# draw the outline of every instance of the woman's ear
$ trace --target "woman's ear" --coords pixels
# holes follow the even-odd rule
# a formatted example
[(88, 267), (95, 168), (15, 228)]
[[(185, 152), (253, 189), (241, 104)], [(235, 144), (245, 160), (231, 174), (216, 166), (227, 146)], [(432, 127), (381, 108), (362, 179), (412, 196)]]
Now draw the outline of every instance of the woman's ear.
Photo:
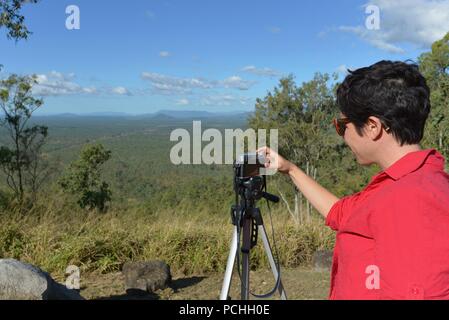
[(370, 138), (374, 141), (379, 139), (382, 135), (383, 126), (382, 123), (379, 118), (371, 116), (368, 119), (366, 127), (366, 132)]

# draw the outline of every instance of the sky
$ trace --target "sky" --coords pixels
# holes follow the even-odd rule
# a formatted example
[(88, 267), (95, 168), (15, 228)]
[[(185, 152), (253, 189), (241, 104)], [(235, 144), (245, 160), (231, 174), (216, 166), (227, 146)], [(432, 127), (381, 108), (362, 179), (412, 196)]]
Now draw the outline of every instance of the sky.
[[(420, 54), (430, 50), (432, 42), (442, 38), (449, 29), (449, 0), (312, 0), (244, 0), (137, 0), (121, 1), (99, 0), (42, 0), (37, 4), (26, 4), (22, 11), (27, 26), (33, 33), (28, 40), (15, 41), (6, 39), (5, 29), (0, 29), (0, 62), (4, 67), (0, 74), (1, 79), (12, 73), (37, 75), (38, 83), (32, 92), (46, 101), (39, 114), (111, 112), (136, 114), (153, 113), (163, 109), (178, 110), (198, 110), (214, 112), (244, 112), (253, 110), (257, 98), (262, 98), (277, 85), (282, 77), (293, 74), (298, 84), (312, 79), (315, 73), (339, 73), (341, 80), (345, 75), (345, 70), (367, 66), (381, 60), (417, 60)], [(66, 20), (73, 22), (73, 11), (65, 12), (69, 5), (75, 5), (79, 10), (79, 29), (67, 29)]]

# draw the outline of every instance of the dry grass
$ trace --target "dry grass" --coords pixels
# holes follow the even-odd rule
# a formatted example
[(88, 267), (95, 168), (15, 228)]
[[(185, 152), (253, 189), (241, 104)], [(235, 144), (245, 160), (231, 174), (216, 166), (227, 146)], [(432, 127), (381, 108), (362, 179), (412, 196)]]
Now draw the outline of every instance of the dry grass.
[[(222, 216), (213, 216), (206, 212), (162, 211), (155, 215), (149, 215), (138, 209), (103, 214), (83, 212), (75, 208), (69, 208), (57, 203), (49, 203), (32, 209), (27, 215), (8, 212), (0, 212), (0, 258), (14, 258), (31, 263), (49, 272), (56, 278), (63, 277), (67, 265), (78, 265), (82, 272), (90, 273), (94, 272), (107, 273), (119, 271), (124, 263), (128, 261), (151, 260), (155, 259), (167, 262), (174, 273), (188, 275), (224, 271), (233, 229), (228, 215)], [(306, 225), (294, 226), (289, 216), (279, 211), (274, 211), (273, 216), (277, 247), (282, 265), (288, 269), (306, 265), (310, 262), (313, 252), (319, 249), (331, 249), (334, 242), (334, 234), (325, 227), (322, 219), (316, 218)], [(252, 252), (251, 262), (254, 269), (268, 266), (263, 249), (260, 244)], [(267, 231), (271, 235), (268, 217), (266, 218)]]

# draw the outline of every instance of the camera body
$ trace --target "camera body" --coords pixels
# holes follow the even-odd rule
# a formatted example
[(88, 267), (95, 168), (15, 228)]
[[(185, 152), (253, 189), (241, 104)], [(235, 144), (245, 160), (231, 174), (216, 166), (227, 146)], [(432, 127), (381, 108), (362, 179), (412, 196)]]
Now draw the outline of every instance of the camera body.
[(263, 176), (262, 168), (265, 168), (266, 159), (264, 155), (256, 153), (247, 153), (239, 156), (234, 165), (236, 172), (236, 176), (240, 178), (247, 178), (259, 176)]

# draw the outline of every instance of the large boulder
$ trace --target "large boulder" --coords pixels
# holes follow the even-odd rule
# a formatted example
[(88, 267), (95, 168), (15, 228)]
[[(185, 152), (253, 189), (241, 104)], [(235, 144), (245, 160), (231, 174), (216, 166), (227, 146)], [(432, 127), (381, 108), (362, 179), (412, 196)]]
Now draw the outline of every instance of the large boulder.
[(333, 255), (333, 251), (328, 251), (324, 250), (322, 251), (316, 251), (313, 256), (313, 264), (315, 271), (323, 271), (330, 270), (332, 266)]
[(11, 259), (0, 259), (0, 300), (84, 300), (77, 291), (69, 289), (53, 280), (49, 274), (32, 265)]
[(166, 289), (170, 284), (172, 277), (171, 278), (170, 268), (167, 264), (161, 261), (151, 261), (147, 262), (129, 262), (125, 263), (122, 269), (125, 279), (125, 287), (126, 291), (142, 291), (150, 293), (153, 293), (158, 290)]

